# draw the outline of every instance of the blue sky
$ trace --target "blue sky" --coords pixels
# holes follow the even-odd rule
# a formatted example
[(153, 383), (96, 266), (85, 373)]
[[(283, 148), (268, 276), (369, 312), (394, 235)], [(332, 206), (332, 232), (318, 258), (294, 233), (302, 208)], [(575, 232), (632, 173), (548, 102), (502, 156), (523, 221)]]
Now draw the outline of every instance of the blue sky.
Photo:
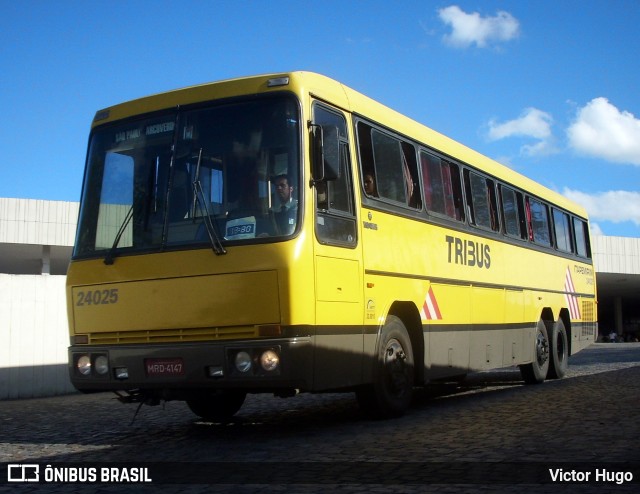
[(292, 70), (310, 70), (328, 75), (576, 200), (588, 209), (595, 233), (640, 237), (640, 36), (640, 4), (637, 0), (437, 1), (194, 1), (3, 1), (0, 22), (0, 102), (4, 115), (0, 121), (2, 157), (0, 164), (0, 196), (75, 201), (79, 199), (89, 126), (95, 111), (115, 103), (184, 86), (244, 75)]

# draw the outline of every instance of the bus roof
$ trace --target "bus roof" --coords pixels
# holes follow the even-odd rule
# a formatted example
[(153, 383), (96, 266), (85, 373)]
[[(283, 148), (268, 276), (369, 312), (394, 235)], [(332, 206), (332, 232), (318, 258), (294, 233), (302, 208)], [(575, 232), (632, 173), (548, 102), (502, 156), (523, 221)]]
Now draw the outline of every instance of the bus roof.
[(531, 194), (550, 201), (558, 206), (582, 217), (587, 218), (586, 210), (569, 199), (500, 163), (396, 111), (333, 79), (317, 73), (301, 71), (266, 74), (224, 80), (187, 87), (144, 97), (112, 106), (97, 112), (93, 121), (94, 126), (140, 114), (201, 102), (243, 95), (257, 94), (286, 89), (301, 94), (308, 94), (320, 98), (349, 112), (360, 115), (454, 159), (465, 164), (473, 166), (494, 177)]

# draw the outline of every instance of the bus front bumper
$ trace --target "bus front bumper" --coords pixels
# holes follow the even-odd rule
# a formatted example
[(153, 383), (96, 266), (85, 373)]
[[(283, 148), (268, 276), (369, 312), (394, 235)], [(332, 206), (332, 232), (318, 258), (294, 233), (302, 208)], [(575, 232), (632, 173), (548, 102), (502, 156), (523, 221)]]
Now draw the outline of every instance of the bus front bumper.
[(293, 389), (303, 391), (312, 389), (313, 364), (311, 338), (305, 337), (220, 342), (176, 343), (147, 345), (69, 346), (69, 373), (72, 384), (82, 392), (102, 391), (153, 390), (175, 396), (179, 390), (218, 389), (242, 389), (248, 392), (285, 392)]

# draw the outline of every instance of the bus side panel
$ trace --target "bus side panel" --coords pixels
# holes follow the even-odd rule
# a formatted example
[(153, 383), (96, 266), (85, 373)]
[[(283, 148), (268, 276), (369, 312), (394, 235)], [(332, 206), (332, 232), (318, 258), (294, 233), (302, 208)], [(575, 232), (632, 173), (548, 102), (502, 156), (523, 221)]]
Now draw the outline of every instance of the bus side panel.
[[(521, 323), (514, 326), (516, 327), (507, 329), (504, 334), (503, 361), (504, 366), (516, 365), (524, 360), (525, 349), (524, 342), (525, 342), (526, 330)], [(506, 288), (505, 291), (504, 317), (506, 324), (513, 321), (523, 321), (523, 316), (524, 312), (523, 307), (523, 291), (518, 289), (512, 289)]]
[(485, 369), (498, 367), (503, 365), (504, 325), (504, 290), (500, 288), (487, 288), (473, 287), (471, 296), (473, 311), (472, 317), (474, 329), (471, 336), (469, 365), (471, 369)]
[[(432, 320), (429, 326), (429, 344), (424, 354), (429, 355), (430, 366), (425, 373), (425, 379), (433, 379), (447, 376), (465, 374), (469, 370), (470, 342), (472, 332), (471, 317), (471, 286), (465, 286), (433, 283), (426, 297), (431, 300), (425, 301), (427, 305), (424, 315)], [(448, 315), (444, 323), (437, 318), (442, 318), (444, 314)], [(439, 310), (435, 312), (433, 306), (435, 301)]]
[[(314, 370), (314, 390), (323, 390), (361, 385), (363, 354), (363, 317), (361, 264), (358, 260), (316, 255), (315, 259), (316, 277), (316, 324)], [(354, 256), (358, 253), (335, 247), (317, 246), (320, 252)]]

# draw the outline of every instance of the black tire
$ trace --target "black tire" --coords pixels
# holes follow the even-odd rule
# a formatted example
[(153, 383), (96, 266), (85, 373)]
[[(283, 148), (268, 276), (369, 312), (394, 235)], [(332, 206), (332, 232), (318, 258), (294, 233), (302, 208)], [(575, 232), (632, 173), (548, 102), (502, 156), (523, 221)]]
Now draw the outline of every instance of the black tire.
[(246, 392), (234, 390), (217, 390), (213, 391), (204, 392), (186, 400), (187, 405), (194, 414), (205, 420), (218, 422), (230, 420), (239, 410), (242, 406), (246, 397)]
[(374, 372), (374, 383), (359, 388), (356, 393), (360, 406), (366, 414), (375, 418), (387, 418), (398, 417), (404, 414), (411, 404), (413, 392), (414, 376), (414, 361), (411, 341), (404, 325), (400, 319), (394, 316), (389, 316), (381, 331), (377, 347)]
[(549, 367), (547, 375), (547, 379), (559, 379), (565, 376), (568, 369), (569, 348), (568, 345), (568, 336), (562, 319), (559, 319), (552, 327), (549, 339), (550, 345), (550, 356)]
[(549, 339), (547, 330), (544, 321), (540, 320), (537, 324), (534, 342), (534, 358), (533, 362), (526, 364), (520, 366), (520, 370), (523, 380), (528, 384), (538, 384), (543, 382), (547, 375), (549, 367)]

